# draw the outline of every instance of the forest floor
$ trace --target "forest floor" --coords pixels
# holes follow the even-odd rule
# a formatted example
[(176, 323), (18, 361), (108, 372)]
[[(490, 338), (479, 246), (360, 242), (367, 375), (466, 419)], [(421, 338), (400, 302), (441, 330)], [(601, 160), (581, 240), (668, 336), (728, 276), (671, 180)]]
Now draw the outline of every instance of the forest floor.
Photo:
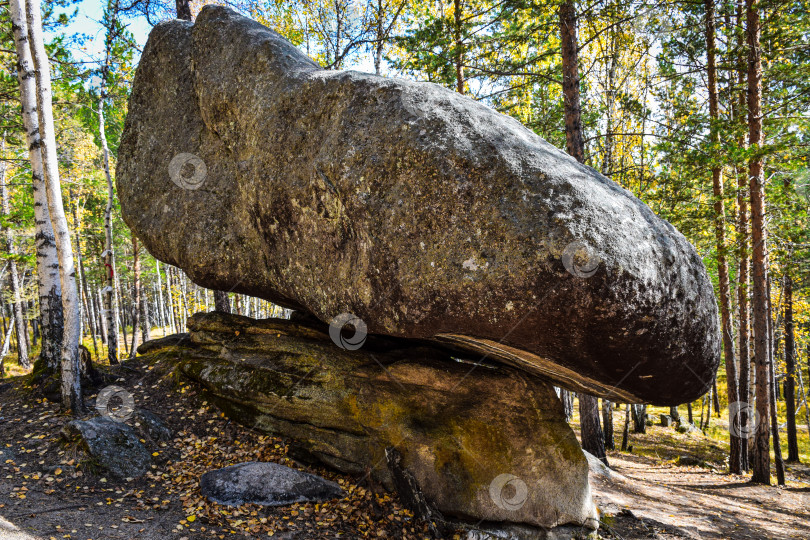
[[(111, 370), (120, 385), (132, 393), (137, 406), (157, 412), (173, 430), (176, 437), (156, 450), (154, 469), (141, 479), (117, 482), (91, 470), (76, 449), (64, 446), (58, 432), (71, 419), (59, 413), (58, 405), (35, 395), (21, 377), (0, 380), (0, 539), (183, 539), (244, 537), (305, 538), (429, 538), (427, 526), (402, 507), (398, 500), (346, 475), (304, 465), (287, 458), (284, 442), (229, 422), (191, 386), (180, 381), (160, 366), (146, 365), (137, 358)], [(723, 474), (726, 442), (697, 434), (678, 434), (671, 428), (648, 426), (646, 434), (630, 433), (633, 453), (610, 451), (609, 462), (618, 475), (611, 480), (593, 474), (593, 493), (604, 519), (599, 535), (608, 538), (810, 538), (810, 468), (802, 465), (790, 466), (786, 487), (751, 486), (747, 477)], [(250, 460), (273, 461), (318, 474), (341, 484), (349, 496), (339, 501), (271, 508), (248, 505), (234, 509), (208, 502), (199, 494), (198, 477), (208, 470)], [(692, 457), (703, 466), (686, 467), (676, 464), (680, 456)]]

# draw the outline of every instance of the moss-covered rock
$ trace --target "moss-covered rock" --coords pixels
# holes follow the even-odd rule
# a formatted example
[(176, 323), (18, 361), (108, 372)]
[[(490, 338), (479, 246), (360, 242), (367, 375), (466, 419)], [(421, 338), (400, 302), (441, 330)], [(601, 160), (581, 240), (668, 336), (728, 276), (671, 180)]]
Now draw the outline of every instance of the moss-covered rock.
[(201, 384), (229, 417), (254, 428), (292, 439), (291, 446), (296, 457), (313, 459), (344, 472), (370, 476), (389, 489), (393, 487), (384, 449), (392, 446), (401, 452), (403, 466), (413, 475), (429, 501), (445, 515), (469, 520), (503, 521), (549, 527), (567, 523), (594, 525), (596, 516), (589, 489), (587, 462), (551, 385), (516, 369), (453, 358), (446, 350), (404, 342), (379, 341), (372, 335), (362, 349), (355, 351), (340, 350), (321, 330), (280, 319), (258, 321), (234, 315), (214, 313), (194, 315), (189, 321), (190, 339), (180, 345), (172, 344), (165, 358), (174, 362), (183, 374)]

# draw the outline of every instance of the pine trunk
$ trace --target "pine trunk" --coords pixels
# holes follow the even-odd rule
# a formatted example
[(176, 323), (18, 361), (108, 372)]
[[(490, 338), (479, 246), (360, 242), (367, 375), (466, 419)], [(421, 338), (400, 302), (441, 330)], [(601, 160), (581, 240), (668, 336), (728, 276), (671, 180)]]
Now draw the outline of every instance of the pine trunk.
[[(750, 371), (751, 367), (750, 346), (750, 323), (748, 290), (749, 292), (749, 271), (750, 263), (748, 246), (749, 240), (748, 205), (748, 183), (747, 174), (737, 171), (737, 242), (738, 248), (737, 257), (739, 262), (737, 298), (738, 312), (739, 391), (740, 401), (744, 404), (740, 409), (742, 413), (739, 420), (742, 432), (747, 434), (748, 416), (748, 406), (751, 402), (750, 389)], [(744, 123), (746, 115), (746, 91), (744, 90), (746, 81), (746, 59), (742, 53), (738, 56), (739, 62), (737, 73), (737, 85), (739, 89), (735, 122)], [(741, 466), (744, 471), (749, 471), (748, 441), (744, 440), (741, 449)], [(737, 27), (742, 28), (744, 24), (743, 2), (737, 2)], [(737, 48), (741, 51), (745, 51), (745, 36), (743, 32), (738, 32)], [(741, 133), (738, 139), (738, 146), (743, 149), (747, 145), (745, 136)]]
[(230, 305), (227, 292), (215, 290), (214, 292), (215, 310), (221, 312), (226, 313), (230, 313)]
[(177, 19), (189, 21), (193, 20), (190, 8), (190, 4), (189, 0), (176, 0), (176, 13)]
[(775, 373), (774, 348), (775, 339), (774, 338), (775, 332), (772, 306), (771, 301), (771, 280), (769, 275), (767, 281), (766, 290), (768, 302), (767, 306), (768, 326), (768, 364), (770, 391), (770, 415), (771, 433), (773, 446), (775, 467), (777, 475), (777, 483), (782, 486), (785, 485), (785, 472), (784, 461), (782, 455), (779, 430), (776, 399), (777, 393)]
[(760, 40), (760, 13), (759, 0), (746, 0), (746, 31), (748, 47), (748, 76), (747, 86), (749, 146), (756, 153), (749, 161), (748, 170), (751, 213), (751, 224), (753, 283), (752, 307), (754, 339), (754, 357), (756, 364), (756, 409), (760, 419), (755, 435), (756, 452), (752, 462), (753, 473), (752, 482), (770, 485), (769, 418), (770, 388), (768, 358), (767, 260), (764, 179), (762, 158), (759, 154), (763, 143), (761, 98), (762, 88), (762, 74)]
[(786, 372), (786, 377), (784, 386), (786, 411), (788, 456), (787, 462), (799, 462), (799, 454), (797, 438), (796, 417), (795, 382), (796, 363), (795, 334), (793, 312), (793, 288), (792, 279), (788, 276), (784, 277), (784, 295), (785, 299), (784, 316), (785, 333), (784, 337)]
[(613, 420), (612, 405), (610, 401), (603, 399), (602, 402), (602, 422), (604, 434), (604, 440), (605, 448), (611, 450), (615, 450), (615, 445), (613, 425)]
[(566, 0), (560, 6), (559, 13), (562, 54), (563, 89), (567, 150), (579, 163), (584, 163), (584, 145), (581, 124), (580, 83), (578, 72), (576, 10), (573, 0)]
[(628, 450), (629, 434), (629, 429), (631, 417), (631, 405), (626, 403), (625, 408), (625, 418), (622, 437), (621, 450), (626, 451)]
[(582, 448), (596, 457), (606, 465), (608, 464), (602, 431), (599, 419), (598, 399), (590, 395), (579, 393), (580, 428)]
[(464, 65), (463, 67), (464, 57), (464, 53), (462, 39), (462, 15), (461, 0), (454, 0), (454, 57), (456, 81), (456, 89), (459, 94), (465, 94)]
[[(715, 0), (706, 0), (706, 31), (707, 63), (711, 143), (713, 147), (711, 154), (715, 161), (712, 166), (712, 180), (715, 238), (717, 256), (719, 295), (723, 349), (727, 383), (727, 396), (731, 415), (731, 404), (739, 402), (738, 382), (731, 314), (730, 291), (725, 225), (724, 185), (719, 155), (721, 142), (720, 136), (716, 57)], [(741, 454), (744, 441), (732, 432), (730, 438), (729, 470), (734, 474), (741, 474), (742, 470)], [(720, 410), (715, 381), (714, 391), (715, 399), (715, 410), (719, 416)]]

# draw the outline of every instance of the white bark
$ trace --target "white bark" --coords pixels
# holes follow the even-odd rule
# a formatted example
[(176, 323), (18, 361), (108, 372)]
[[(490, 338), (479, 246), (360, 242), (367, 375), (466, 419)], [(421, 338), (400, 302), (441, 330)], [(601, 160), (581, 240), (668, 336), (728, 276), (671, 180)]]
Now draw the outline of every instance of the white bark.
[(157, 299), (157, 303), (160, 316), (160, 324), (164, 337), (166, 334), (165, 326), (170, 326), (163, 301), (162, 284), (160, 264), (158, 260), (155, 258), (157, 279), (156, 290), (155, 295)]
[[(49, 212), (55, 236), (62, 291), (62, 304), (64, 320), (64, 331), (61, 351), (62, 405), (64, 409), (70, 409), (75, 414), (82, 412), (83, 407), (80, 384), (80, 361), (78, 348), (80, 337), (80, 315), (71, 239), (63, 205), (59, 174), (52, 101), (50, 67), (44, 42), (39, 2), (33, 1), (28, 4), (27, 15), (30, 46), (36, 71), (38, 112), (40, 124), (42, 158)], [(17, 3), (22, 0), (10, 0)]]
[[(13, 230), (8, 226), (6, 233), (7, 250), (10, 256), (9, 263), (9, 277), (13, 298), (13, 308), (14, 318), (16, 322), (18, 357), (19, 364), (25, 369), (31, 368), (28, 353), (28, 344), (25, 335), (25, 320), (23, 316), (21, 288), (15, 257), (16, 251)], [(2, 200), (2, 214), (7, 217), (10, 213), (9, 196), (5, 181), (6, 169), (6, 163), (4, 159), (0, 164), (0, 196)], [(0, 141), (0, 152), (5, 153), (5, 133)]]
[(6, 334), (3, 340), (2, 350), (0, 348), (0, 377), (5, 375), (3, 364), (5, 358), (8, 354), (10, 349), (10, 340), (13, 329), (15, 322), (15, 317), (12, 313), (11, 319), (7, 328)]
[(26, 133), (32, 174), (35, 226), (35, 234), (39, 303), (41, 319), (41, 357), (51, 369), (57, 369), (60, 359), (60, 350), (63, 332), (62, 296), (56, 245), (48, 207), (47, 192), (44, 178), (37, 106), (37, 96), (35, 68), (29, 45), (28, 30), (24, 0), (10, 0), (10, 14), (18, 60), (18, 77), (22, 110), (22, 121)]
[(118, 341), (117, 304), (115, 300), (115, 261), (113, 247), (112, 220), (112, 211), (114, 199), (114, 191), (109, 162), (109, 150), (106, 138), (103, 105), (104, 88), (102, 84), (97, 112), (99, 123), (99, 135), (102, 146), (103, 162), (108, 191), (108, 198), (104, 216), (105, 242), (104, 260), (105, 268), (105, 286), (103, 290), (104, 312), (106, 317), (108, 357), (109, 365), (118, 364)]

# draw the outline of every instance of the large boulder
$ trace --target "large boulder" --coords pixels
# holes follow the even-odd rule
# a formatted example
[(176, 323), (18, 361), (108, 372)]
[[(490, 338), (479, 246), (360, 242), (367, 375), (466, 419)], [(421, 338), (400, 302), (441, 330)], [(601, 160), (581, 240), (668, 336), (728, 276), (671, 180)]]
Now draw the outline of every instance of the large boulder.
[(235, 315), (199, 313), (188, 320), (191, 340), (149, 352), (153, 357), (175, 362), (180, 373), (204, 386), (209, 396), (230, 418), (251, 427), (289, 439), (292, 458), (320, 463), (361, 478), (369, 477), (391, 491), (395, 484), (386, 450), (396, 449), (402, 460), (396, 465), (406, 471), (432, 506), (449, 519), (519, 523), (549, 528), (568, 523), (596, 527), (596, 517), (588, 482), (588, 464), (551, 385), (512, 367), (481, 364), (477, 368), (468, 360), (434, 347), (372, 336), (361, 350), (349, 351), (334, 347), (326, 327), (315, 328), (280, 319), (257, 321)]
[(440, 86), (352, 72), (324, 70), (276, 33), (222, 6), (205, 6), (195, 22), (170, 21), (153, 28), (138, 67), (119, 153), (117, 184), (124, 219), (153, 255), (182, 269), (201, 286), (249, 294), (310, 313), (327, 322), (342, 313), (353, 313), (365, 322), (369, 332), (401, 337), (439, 339), (542, 375), (564, 386), (621, 401), (673, 404), (694, 400), (708, 389), (719, 362), (717, 310), (711, 283), (696, 251), (681, 234), (623, 188), (560, 151), (511, 118)]

